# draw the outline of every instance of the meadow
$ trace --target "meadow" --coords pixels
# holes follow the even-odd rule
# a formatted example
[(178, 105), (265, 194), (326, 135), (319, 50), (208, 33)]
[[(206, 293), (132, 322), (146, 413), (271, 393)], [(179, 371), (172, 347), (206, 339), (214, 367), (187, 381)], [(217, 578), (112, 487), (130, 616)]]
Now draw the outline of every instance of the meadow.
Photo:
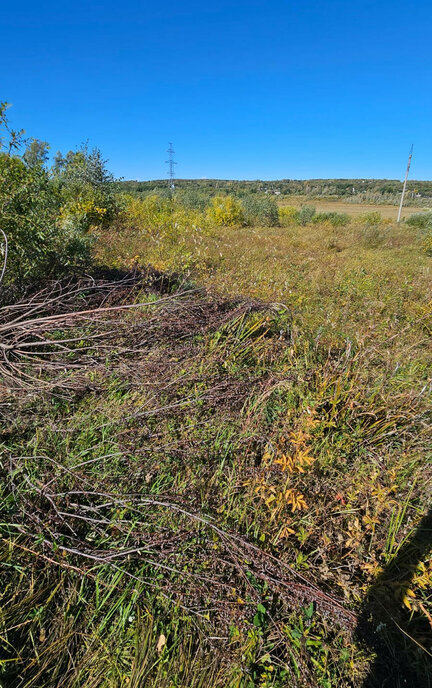
[[(297, 195), (289, 196), (283, 196), (283, 200), (278, 200), (278, 204), (282, 207), (285, 205), (291, 205), (295, 207), (299, 207), (306, 203), (313, 203), (318, 212), (331, 212), (346, 213), (354, 219), (367, 213), (374, 212), (379, 212), (383, 218), (396, 222), (399, 208), (397, 204), (387, 204), (383, 203), (379, 204), (354, 202), (350, 202), (345, 198), (339, 198), (330, 200), (317, 197), (312, 199), (307, 196)], [(401, 218), (404, 219), (420, 211), (419, 207), (413, 206), (404, 206)], [(425, 207), (422, 211), (427, 212), (430, 208)]]
[[(2, 449), (0, 517), (0, 685), (4, 688), (230, 687), (241, 688), (408, 686), (431, 686), (432, 633), (431, 484), (431, 247), (427, 215), (396, 226), (375, 208), (348, 217), (339, 211), (289, 207), (278, 210), (267, 198), (240, 200), (233, 196), (147, 196), (102, 194), (100, 182), (92, 186), (77, 173), (100, 160), (84, 150), (58, 166), (55, 193), (63, 196), (57, 212), (59, 259), (64, 238), (81, 239), (78, 263), (71, 265), (71, 247), (62, 273), (35, 280), (25, 289), (11, 279), (0, 309)], [(15, 215), (8, 240), (18, 246), (16, 225), (29, 242)]]

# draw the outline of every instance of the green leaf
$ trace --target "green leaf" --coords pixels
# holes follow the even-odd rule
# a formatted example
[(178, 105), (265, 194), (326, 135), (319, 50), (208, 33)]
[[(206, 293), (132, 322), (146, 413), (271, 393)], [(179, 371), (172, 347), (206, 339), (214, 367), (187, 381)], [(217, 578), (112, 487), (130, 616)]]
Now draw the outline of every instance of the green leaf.
[(306, 618), (310, 619), (313, 615), (314, 611), (314, 604), (313, 602), (306, 608), (305, 613)]

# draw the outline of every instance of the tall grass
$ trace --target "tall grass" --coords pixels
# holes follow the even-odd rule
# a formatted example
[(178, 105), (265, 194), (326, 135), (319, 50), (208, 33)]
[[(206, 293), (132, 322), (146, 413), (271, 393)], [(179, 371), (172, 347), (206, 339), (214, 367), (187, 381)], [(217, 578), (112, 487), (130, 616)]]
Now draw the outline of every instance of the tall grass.
[[(79, 323), (68, 318), (49, 330), (38, 321), (44, 347), (22, 347), (35, 334), (21, 326), (18, 341), (10, 324), (16, 313), (2, 313), (8, 320), (7, 378), (2, 389), (1, 578), (0, 681), (4, 686), (95, 687), (134, 686), (205, 687), (361, 686), (369, 670), (386, 661), (396, 686), (409, 669), (419, 677), (427, 675), (429, 639), (426, 628), (432, 612), (430, 559), (412, 539), (430, 502), (431, 400), (431, 329), (430, 258), (422, 252), (417, 228), (378, 225), (379, 241), (365, 233), (366, 224), (294, 223), (272, 228), (203, 226), (195, 209), (186, 210), (152, 199), (154, 215), (143, 217), (141, 205), (110, 229), (99, 237), (98, 260), (106, 265), (134, 269), (131, 279), (109, 296), (105, 289), (67, 298), (69, 311), (135, 302), (140, 308), (96, 313)], [(385, 645), (397, 647), (401, 632), (406, 645), (392, 663), (370, 635), (354, 632), (356, 621), (366, 617), (385, 627)], [(169, 280), (160, 275), (149, 281), (139, 276), (139, 265), (149, 263), (176, 276)], [(416, 563), (410, 570), (399, 564), (401, 554)], [(40, 306), (41, 296), (34, 296), (31, 308)]]

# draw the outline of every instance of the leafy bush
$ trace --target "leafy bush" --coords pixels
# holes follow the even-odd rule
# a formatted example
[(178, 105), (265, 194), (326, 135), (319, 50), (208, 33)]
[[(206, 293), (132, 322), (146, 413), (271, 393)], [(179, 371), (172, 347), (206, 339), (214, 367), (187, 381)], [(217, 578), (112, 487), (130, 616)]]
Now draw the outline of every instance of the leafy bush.
[(175, 200), (187, 209), (198, 210), (203, 213), (210, 204), (211, 197), (209, 193), (205, 191), (202, 192), (189, 189), (182, 190), (182, 189), (175, 192)]
[(167, 224), (171, 219), (172, 204), (169, 198), (162, 198), (160, 195), (151, 195), (141, 199), (130, 196), (124, 196), (125, 208), (124, 212), (127, 226), (132, 230), (136, 230), (145, 231), (151, 233), (157, 233), (159, 229)]
[(124, 195), (123, 199), (124, 207), (118, 218), (116, 226), (119, 231), (123, 230), (143, 233), (153, 240), (159, 240), (178, 241), (192, 231), (206, 228), (206, 216), (196, 210), (186, 208), (175, 199), (164, 198), (158, 195), (147, 196), (141, 199), (134, 196)]
[(242, 204), (244, 212), (244, 217), (247, 224), (263, 226), (275, 226), (279, 224), (279, 214), (277, 205), (273, 198), (266, 196), (247, 195), (242, 200)]
[(423, 242), (423, 246), (424, 250), (427, 255), (432, 256), (432, 212), (425, 212), (423, 213), (417, 213), (410, 216), (405, 222), (407, 224), (412, 227), (416, 228), (421, 231), (424, 235)]
[(312, 221), (316, 213), (315, 207), (310, 205), (305, 205), (300, 208), (298, 215), (298, 219), (300, 224), (304, 226)]
[(210, 206), (207, 212), (208, 218), (217, 225), (222, 226), (240, 226), (244, 221), (244, 214), (241, 202), (237, 199), (230, 195), (225, 196), (217, 196), (213, 198)]
[(294, 224), (299, 224), (299, 212), (297, 208), (293, 206), (287, 205), (288, 206), (283, 206), (279, 208), (279, 217), (281, 224), (285, 225)]
[(118, 210), (118, 202), (113, 178), (106, 168), (106, 162), (102, 158), (100, 151), (96, 148), (89, 151), (87, 145), (83, 145), (78, 151), (69, 151), (65, 157), (58, 153), (52, 169), (53, 185), (54, 183), (62, 200), (61, 215), (61, 221), (69, 221), (84, 231), (88, 231), (91, 227), (106, 227), (111, 223)]
[(358, 220), (361, 224), (376, 226), (383, 222), (382, 214), (376, 211), (368, 212), (359, 215)]
[(113, 181), (97, 148), (90, 152), (84, 147), (77, 152), (69, 152), (66, 157), (58, 155), (54, 166), (51, 170), (46, 167), (48, 144), (32, 138), (21, 156), (19, 151), (24, 147), (23, 131), (15, 132), (10, 127), (6, 112), (8, 103), (0, 103), (0, 226), (7, 236), (9, 249), (5, 282), (9, 284), (54, 277), (86, 266), (90, 261), (94, 236), (91, 230), (105, 225), (112, 220), (118, 208)]
[(415, 213), (405, 220), (405, 223), (411, 226), (421, 230), (427, 230), (432, 229), (432, 212), (425, 212), (423, 213)]
[(317, 213), (313, 216), (312, 221), (314, 223), (327, 223), (335, 227), (345, 226), (349, 224), (351, 220), (348, 214), (344, 213), (332, 212), (323, 212)]
[[(7, 235), (9, 248), (7, 267), (5, 278), (7, 283), (40, 276), (53, 274), (57, 271), (59, 262), (63, 256), (68, 264), (72, 261), (71, 243), (77, 243), (69, 231), (62, 231), (57, 224), (59, 200), (52, 192), (47, 172), (43, 168), (29, 167), (19, 158), (8, 153), (0, 152), (0, 226)], [(83, 247), (79, 247), (79, 253), (83, 255)]]

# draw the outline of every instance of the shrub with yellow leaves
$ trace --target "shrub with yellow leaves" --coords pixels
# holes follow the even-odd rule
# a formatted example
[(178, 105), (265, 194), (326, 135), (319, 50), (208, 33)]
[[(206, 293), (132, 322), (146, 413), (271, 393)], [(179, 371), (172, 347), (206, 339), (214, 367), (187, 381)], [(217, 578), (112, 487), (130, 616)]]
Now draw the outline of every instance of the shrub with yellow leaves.
[[(254, 492), (264, 502), (270, 513), (270, 522), (287, 517), (287, 509), (292, 513), (306, 509), (308, 505), (302, 492), (292, 485), (293, 474), (305, 474), (305, 468), (314, 463), (314, 458), (311, 454), (308, 444), (308, 435), (301, 429), (289, 433), (288, 439), (281, 435), (275, 448), (269, 443), (262, 457), (262, 474), (254, 486)], [(290, 522), (284, 522), (282, 527), (278, 534), (278, 539), (285, 538), (296, 532), (290, 527)]]
[(279, 209), (279, 216), (281, 224), (285, 226), (291, 225), (295, 225), (299, 223), (299, 212), (297, 208), (288, 204), (287, 206), (281, 206)]
[(207, 212), (208, 218), (217, 225), (224, 226), (238, 226), (244, 223), (244, 216), (242, 204), (239, 200), (232, 196), (228, 195), (229, 196), (217, 196), (213, 198), (210, 206)]

